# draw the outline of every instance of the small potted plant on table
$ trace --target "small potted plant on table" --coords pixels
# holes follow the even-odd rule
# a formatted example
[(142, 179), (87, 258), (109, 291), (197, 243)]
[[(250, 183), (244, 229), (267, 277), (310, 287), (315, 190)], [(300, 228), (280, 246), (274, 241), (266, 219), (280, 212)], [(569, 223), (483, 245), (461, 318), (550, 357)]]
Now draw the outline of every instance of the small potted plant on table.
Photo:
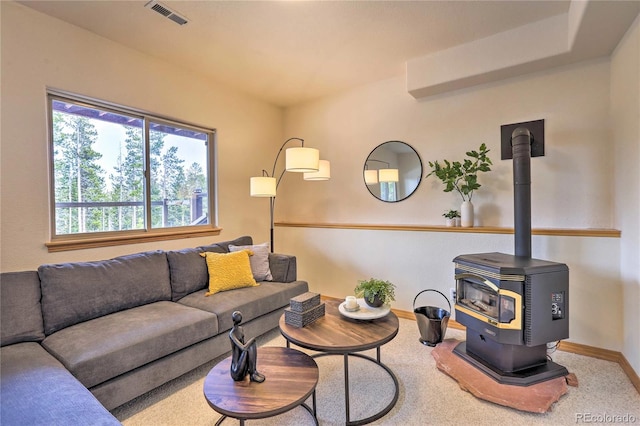
[(368, 280), (359, 281), (359, 283), (354, 290), (356, 297), (364, 297), (365, 302), (372, 307), (379, 307), (385, 304), (389, 304), (391, 301), (395, 301), (395, 285), (388, 281), (372, 278)]

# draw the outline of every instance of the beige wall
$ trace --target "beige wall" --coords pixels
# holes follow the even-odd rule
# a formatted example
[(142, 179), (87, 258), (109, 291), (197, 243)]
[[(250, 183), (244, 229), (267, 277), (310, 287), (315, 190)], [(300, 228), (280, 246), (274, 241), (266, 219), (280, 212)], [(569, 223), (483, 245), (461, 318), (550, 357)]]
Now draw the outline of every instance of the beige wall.
[[(450, 208), (459, 208), (460, 200), (433, 180), (424, 180), (415, 195), (397, 204), (383, 203), (373, 198), (366, 189), (362, 177), (363, 162), (372, 148), (387, 140), (402, 140), (412, 145), (425, 161), (446, 158), (459, 158), (466, 151), (486, 142), (495, 165), (492, 173), (479, 177), (483, 186), (474, 197), (478, 225), (513, 226), (512, 162), (500, 160), (500, 125), (545, 118), (546, 132), (546, 156), (532, 159), (532, 220), (534, 228), (610, 228), (614, 226), (612, 165), (613, 161), (610, 119), (610, 61), (603, 59), (418, 100), (406, 93), (405, 78), (401, 76), (284, 111), (286, 135), (300, 135), (319, 148), (332, 163), (332, 180), (315, 184), (292, 178), (281, 193), (276, 214), (278, 220), (307, 222), (440, 225), (444, 223), (443, 212)], [(496, 251), (513, 253), (513, 235), (291, 228), (277, 227), (276, 240), (282, 249), (298, 255), (299, 275), (309, 281), (313, 290), (339, 298), (351, 293), (358, 280), (373, 276), (390, 280), (398, 285), (396, 308), (411, 311), (414, 297), (421, 289), (434, 288), (447, 294), (454, 284), (452, 259), (459, 254)], [(622, 291), (619, 279), (620, 238), (542, 237), (533, 236), (533, 257), (567, 263), (570, 269), (570, 341), (615, 350), (622, 350)], [(416, 306), (445, 303), (436, 297), (427, 297)], [(606, 321), (600, 316), (597, 312), (606, 312)]]
[[(74, 26), (38, 13), (19, 4), (2, 1), (2, 54), (1, 205), (1, 234), (0, 259), (2, 272), (36, 268), (41, 263), (102, 259), (143, 250), (190, 247), (216, 240), (231, 239), (243, 234), (267, 236), (268, 218), (247, 212), (269, 212), (265, 200), (249, 198), (249, 176), (258, 174), (265, 165), (263, 159), (273, 155), (282, 136), (282, 110), (257, 101), (193, 74), (112, 42)], [(46, 113), (45, 90), (47, 86), (100, 99), (217, 129), (219, 192), (219, 225), (224, 229), (219, 237), (191, 239), (49, 254), (43, 244), (49, 239), (49, 229)]]
[(616, 211), (616, 226), (622, 230), (620, 268), (624, 303), (623, 308), (624, 316), (623, 352), (636, 371), (640, 371), (640, 313), (640, 303), (640, 174), (638, 166), (640, 159), (640, 18), (636, 18), (635, 22), (612, 56), (611, 75), (611, 111), (613, 135), (615, 146), (615, 183), (614, 187)]

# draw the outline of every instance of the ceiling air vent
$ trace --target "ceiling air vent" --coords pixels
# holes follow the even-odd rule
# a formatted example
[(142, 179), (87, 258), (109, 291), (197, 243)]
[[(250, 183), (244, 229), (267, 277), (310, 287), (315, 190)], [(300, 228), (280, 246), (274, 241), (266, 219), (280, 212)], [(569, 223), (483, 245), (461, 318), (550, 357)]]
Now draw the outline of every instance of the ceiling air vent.
[(187, 19), (171, 9), (165, 5), (162, 4), (156, 0), (153, 0), (144, 5), (144, 6), (153, 10), (167, 18), (179, 24), (180, 25), (185, 25), (188, 21)]

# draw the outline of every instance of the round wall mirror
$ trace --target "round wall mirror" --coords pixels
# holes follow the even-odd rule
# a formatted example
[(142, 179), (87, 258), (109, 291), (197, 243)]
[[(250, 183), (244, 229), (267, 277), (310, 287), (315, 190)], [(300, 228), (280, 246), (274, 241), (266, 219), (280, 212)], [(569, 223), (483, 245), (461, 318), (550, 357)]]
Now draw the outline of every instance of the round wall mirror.
[(381, 144), (372, 151), (367, 158), (364, 165), (363, 175), (366, 187), (373, 196), (382, 201), (389, 202), (397, 202), (406, 199), (416, 191), (422, 179), (423, 169), (421, 160), (416, 150), (406, 143), (399, 141), (389, 141)]

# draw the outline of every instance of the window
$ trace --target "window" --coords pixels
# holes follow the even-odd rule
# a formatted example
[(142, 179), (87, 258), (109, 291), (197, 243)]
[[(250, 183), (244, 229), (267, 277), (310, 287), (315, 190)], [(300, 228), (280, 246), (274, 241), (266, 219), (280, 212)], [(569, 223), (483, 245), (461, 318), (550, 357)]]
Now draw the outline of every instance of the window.
[(384, 201), (388, 201), (390, 202), (397, 201), (397, 197), (396, 182), (380, 182), (380, 194), (381, 194), (380, 198)]
[(52, 221), (52, 240), (113, 237), (118, 236), (176, 234), (215, 229), (214, 217), (215, 208), (213, 192), (214, 131), (132, 110), (49, 91), (48, 96), (51, 161)]

